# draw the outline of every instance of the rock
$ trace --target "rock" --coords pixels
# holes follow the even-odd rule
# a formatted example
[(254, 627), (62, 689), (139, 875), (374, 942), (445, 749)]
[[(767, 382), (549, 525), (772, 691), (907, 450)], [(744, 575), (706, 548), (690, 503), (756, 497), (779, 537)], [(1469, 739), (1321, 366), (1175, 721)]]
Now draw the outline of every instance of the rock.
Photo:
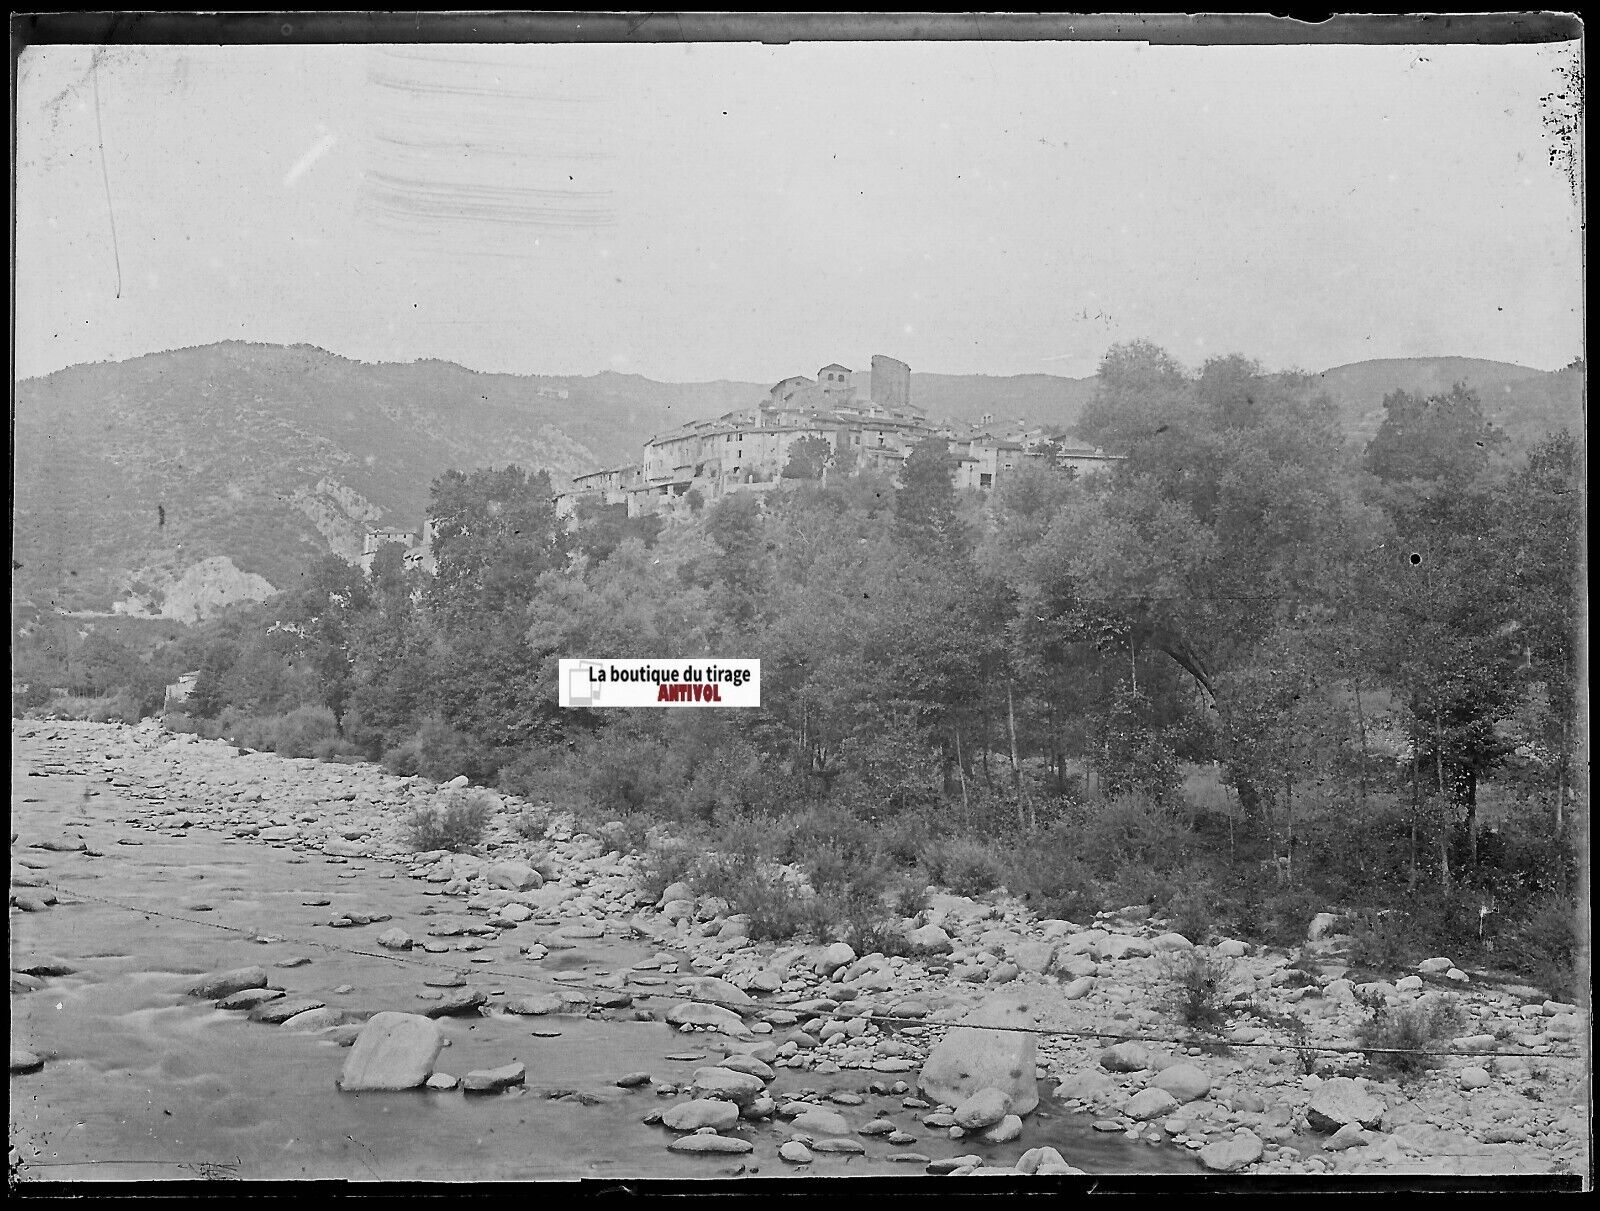
[(627, 1088), (634, 1088), (653, 1083), (651, 1073), (641, 1071), (626, 1074), (618, 1079), (615, 1083), (618, 1087)]
[(953, 945), (950, 935), (941, 927), (935, 924), (927, 924), (909, 932), (906, 937), (913, 954), (946, 954), (951, 952)]
[(60, 977), (75, 973), (78, 969), (67, 961), (53, 956), (35, 955), (13, 961), (11, 971), (37, 977)]
[(1385, 1107), (1385, 1103), (1375, 1097), (1353, 1078), (1336, 1077), (1325, 1081), (1314, 1090), (1306, 1112), (1308, 1122), (1316, 1130), (1331, 1134), (1349, 1122), (1367, 1128), (1376, 1128), (1380, 1123)]
[(859, 1141), (848, 1138), (826, 1138), (815, 1141), (811, 1146), (813, 1151), (857, 1154), (865, 1152), (865, 1147)]
[(301, 1014), (325, 1008), (327, 1003), (316, 999), (300, 997), (292, 998), (285, 997), (257, 1006), (249, 1012), (249, 1019), (271, 1025), (280, 1025)]
[[(919, 1087), (927, 1097), (951, 1105), (958, 1105), (984, 1088), (993, 1087), (1011, 1097), (1010, 1112), (1022, 1115), (1028, 1114), (1039, 1104), (1036, 1083), (1036, 1037), (1030, 1028), (1037, 1026), (1041, 1015), (1033, 1000), (1039, 993), (1023, 991), (993, 995), (932, 1047), (919, 1077)], [(1026, 1029), (1001, 1031), (982, 1030), (981, 1026), (1012, 1026)]]
[(1325, 1151), (1340, 1151), (1353, 1147), (1362, 1147), (1370, 1143), (1370, 1137), (1357, 1123), (1346, 1123), (1324, 1142), (1322, 1146)]
[(1420, 976), (1412, 974), (1396, 981), (1394, 986), (1397, 992), (1404, 992), (1417, 991), (1423, 988), (1424, 982)]
[(827, 947), (815, 962), (815, 969), (818, 973), (826, 976), (854, 961), (856, 957), (854, 950), (845, 942), (836, 942)]
[(1184, 951), (1194, 949), (1194, 944), (1190, 939), (1179, 933), (1169, 932), (1160, 935), (1151, 940), (1151, 946), (1156, 953)]
[(1052, 942), (1032, 941), (1018, 943), (1015, 949), (1014, 961), (1022, 970), (1037, 974), (1042, 974), (1049, 970), (1056, 948)]
[(820, 1108), (806, 1110), (795, 1117), (790, 1126), (795, 1130), (812, 1136), (844, 1136), (850, 1131), (848, 1122), (841, 1113)]
[(1181, 1103), (1192, 1101), (1205, 1097), (1212, 1087), (1209, 1075), (1195, 1065), (1180, 1063), (1164, 1069), (1150, 1082), (1151, 1086), (1168, 1092)]
[(701, 1135), (697, 1134), (680, 1137), (668, 1145), (668, 1149), (676, 1152), (691, 1153), (743, 1154), (753, 1151), (753, 1144), (746, 1140), (720, 1135)]
[(1091, 976), (1083, 976), (1073, 980), (1063, 987), (1062, 994), (1064, 999), (1070, 1001), (1081, 999), (1089, 994), (1095, 986), (1095, 978)]
[(1148, 1051), (1142, 1044), (1134, 1042), (1121, 1042), (1107, 1048), (1100, 1053), (1099, 1062), (1102, 1067), (1111, 1072), (1133, 1072), (1153, 1067)]
[(711, 1127), (720, 1130), (733, 1126), (739, 1119), (738, 1109), (733, 1103), (718, 1099), (695, 1099), (676, 1103), (663, 1114), (662, 1123), (670, 1129), (681, 1131), (696, 1131), (706, 1127)]
[(267, 973), (258, 965), (224, 972), (213, 975), (188, 990), (189, 995), (206, 999), (217, 1000), (247, 988), (264, 988), (267, 983)]
[(1064, 1158), (1054, 1147), (1044, 1146), (1030, 1149), (1023, 1153), (1016, 1163), (1015, 1168), (1018, 1173), (1032, 1174), (1038, 1171), (1044, 1166), (1068, 1166)]
[(1168, 1114), (1179, 1107), (1180, 1102), (1164, 1089), (1151, 1087), (1144, 1089), (1126, 1102), (1122, 1107), (1122, 1113), (1127, 1117), (1138, 1120), (1144, 1120)]
[(238, 991), (216, 1001), (216, 1008), (233, 1011), (250, 1011), (267, 1002), (279, 999), (285, 995), (281, 989), (249, 988)]
[(460, 1082), (455, 1076), (443, 1073), (435, 1073), (426, 1080), (425, 1085), (429, 1090), (446, 1091), (456, 1088)]
[(1307, 932), (1308, 941), (1318, 941), (1328, 936), (1333, 932), (1337, 919), (1336, 914), (1325, 912), (1315, 914), (1310, 923)]
[(764, 1090), (764, 1083), (759, 1077), (718, 1066), (696, 1069), (688, 1091), (694, 1098), (720, 1098), (742, 1107), (750, 1104)]
[(1010, 1142), (1020, 1137), (1023, 1129), (1023, 1121), (1018, 1115), (1007, 1114), (996, 1124), (988, 1130), (980, 1133), (979, 1139), (990, 1144), (997, 1144)]
[(10, 1075), (17, 1075), (39, 1071), (44, 1065), (44, 1059), (33, 1052), (23, 1049), (13, 1048), (10, 1053)]
[(1091, 1100), (1112, 1088), (1113, 1084), (1110, 1078), (1101, 1073), (1092, 1071), (1082, 1071), (1068, 1074), (1062, 1077), (1057, 1086), (1055, 1094), (1059, 1100)]
[(1214, 949), (1219, 956), (1230, 958), (1241, 958), (1248, 954), (1250, 950), (1249, 943), (1234, 939), (1227, 939), (1218, 943)]
[(1424, 974), (1436, 974), (1445, 972), (1456, 966), (1448, 957), (1436, 957), (1420, 961), (1417, 966), (1417, 971)]
[(526, 1070), (522, 1062), (513, 1062), (492, 1069), (471, 1071), (461, 1080), (461, 1086), (464, 1093), (477, 1094), (497, 1092), (525, 1082)]
[(362, 1028), (347, 1059), (338, 1086), (347, 1093), (374, 1090), (401, 1090), (419, 1087), (425, 1082), (443, 1045), (443, 1036), (435, 1022), (419, 1015), (385, 1011), (374, 1015)]
[(562, 1013), (567, 1003), (564, 997), (557, 993), (540, 993), (510, 998), (504, 1002), (504, 1009), (513, 1015), (539, 1016)]
[(779, 1155), (782, 1160), (792, 1164), (810, 1164), (813, 1159), (812, 1154), (806, 1146), (798, 1141), (790, 1140), (779, 1147)]
[(424, 1011), (427, 1017), (433, 1018), (466, 1014), (476, 1014), (479, 1008), (486, 1003), (487, 997), (482, 989), (464, 989), (452, 994), (446, 994), (443, 1000), (429, 1007)]
[(313, 1032), (320, 1031), (343, 1024), (348, 1018), (347, 1011), (335, 1007), (325, 1006), (306, 1010), (293, 1016), (282, 1022), (282, 1029), (290, 1031), (304, 1031)]
[(775, 1071), (766, 1063), (752, 1055), (737, 1053), (726, 1055), (719, 1063), (719, 1067), (754, 1076), (766, 1083), (775, 1078)]
[(674, 1005), (667, 1011), (666, 1020), (673, 1025), (690, 1024), (709, 1027), (740, 1037), (747, 1037), (750, 1033), (737, 1013), (720, 1006), (694, 1002), (681, 1002)]
[(1113, 961), (1136, 957), (1148, 957), (1154, 953), (1152, 943), (1147, 939), (1118, 934), (1112, 934), (1098, 944), (1096, 948), (1101, 958)]
[(1578, 1008), (1575, 1004), (1559, 1002), (1552, 1000), (1545, 1000), (1540, 1007), (1543, 1014), (1548, 1017), (1560, 1015), (1572, 1015), (1577, 1013)]
[(1001, 1121), (1011, 1109), (1011, 1099), (1008, 1094), (998, 1088), (988, 1087), (980, 1090), (959, 1104), (953, 1112), (955, 1124), (969, 1131), (985, 1128)]
[(490, 864), (485, 872), (485, 876), (490, 887), (516, 892), (538, 889), (543, 886), (544, 879), (539, 872), (526, 863), (514, 861), (501, 861)]
[(1251, 1131), (1246, 1130), (1229, 1139), (1212, 1142), (1201, 1148), (1198, 1155), (1201, 1164), (1212, 1170), (1222, 1172), (1233, 1172), (1259, 1160), (1264, 1152), (1264, 1142)]
[(1469, 1066), (1461, 1070), (1458, 1075), (1458, 1080), (1461, 1088), (1468, 1090), (1486, 1088), (1493, 1082), (1490, 1075), (1485, 1069), (1475, 1066)]
[(384, 931), (377, 936), (376, 941), (378, 945), (391, 950), (409, 950), (415, 945), (414, 941), (403, 929), (396, 927)]

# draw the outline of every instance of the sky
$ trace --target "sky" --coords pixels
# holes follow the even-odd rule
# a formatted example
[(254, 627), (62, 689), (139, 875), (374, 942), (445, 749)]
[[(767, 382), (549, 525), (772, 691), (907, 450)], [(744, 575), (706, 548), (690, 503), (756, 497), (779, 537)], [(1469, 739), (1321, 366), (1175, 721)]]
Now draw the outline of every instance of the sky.
[(1567, 81), (1578, 46), (1152, 46), (1136, 43), (974, 41), (607, 45), (31, 46), (20, 54), (16, 86), (14, 375), (231, 339), (316, 346), (363, 361), (449, 360), (483, 371), (560, 375), (616, 370), (667, 381), (774, 380), (836, 361), (861, 369), (878, 352), (939, 373), (1090, 375), (1110, 344), (1143, 337), (1189, 365), (1238, 351), (1273, 369), (1319, 370), (1367, 358), (1459, 355), (1555, 369), (1582, 355), (1582, 214), (1554, 131), (1572, 120)]

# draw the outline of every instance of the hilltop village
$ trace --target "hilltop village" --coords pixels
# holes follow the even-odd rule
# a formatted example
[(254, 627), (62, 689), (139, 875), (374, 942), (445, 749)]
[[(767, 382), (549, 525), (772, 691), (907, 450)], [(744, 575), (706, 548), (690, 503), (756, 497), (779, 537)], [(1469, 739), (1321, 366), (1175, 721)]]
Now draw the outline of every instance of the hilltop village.
[(997, 425), (991, 416), (976, 426), (932, 420), (911, 399), (911, 370), (905, 362), (880, 354), (871, 358), (870, 386), (863, 392), (852, 369), (834, 362), (819, 369), (815, 378), (792, 376), (779, 381), (754, 405), (653, 435), (644, 445), (640, 461), (575, 477), (571, 490), (558, 496), (558, 509), (566, 515), (585, 497), (607, 505), (626, 503), (629, 517), (675, 509), (693, 493), (706, 505), (730, 493), (771, 491), (783, 477), (796, 444), (812, 438), (826, 443), (828, 452), (822, 476), (874, 469), (895, 478), (914, 446), (928, 437), (944, 438), (955, 459), (954, 486), (988, 492), (1024, 463), (1054, 455), (1055, 463), (1088, 474), (1116, 460), (1100, 450), (1052, 443), (1042, 428)]
[[(987, 494), (1023, 465), (1048, 462), (1081, 475), (1096, 473), (1121, 459), (1099, 449), (1067, 443), (1020, 419), (1006, 424), (987, 414), (976, 424), (931, 419), (911, 399), (911, 376), (908, 364), (882, 354), (872, 356), (868, 387), (861, 388), (857, 372), (837, 362), (821, 367), (814, 378), (793, 375), (776, 383), (755, 404), (654, 435), (643, 444), (640, 461), (575, 477), (570, 488), (554, 497), (558, 515), (569, 518), (583, 499), (605, 506), (626, 505), (628, 517), (684, 512), (734, 493), (773, 491), (784, 478), (796, 446), (810, 438), (813, 451), (826, 447), (816, 479), (876, 470), (898, 483), (901, 468), (915, 446), (929, 437), (945, 440), (954, 461), (953, 486)], [(431, 527), (425, 522), (419, 533), (399, 528), (368, 527), (359, 564), (368, 572), (380, 547), (393, 542), (406, 546), (405, 564), (433, 572)]]

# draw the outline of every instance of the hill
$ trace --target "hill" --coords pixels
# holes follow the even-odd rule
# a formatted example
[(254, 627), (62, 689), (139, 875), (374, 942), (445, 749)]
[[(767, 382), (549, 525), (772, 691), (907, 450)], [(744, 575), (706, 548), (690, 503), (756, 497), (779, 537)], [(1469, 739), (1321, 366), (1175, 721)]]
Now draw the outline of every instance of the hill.
[[(78, 366), (16, 384), (14, 394), (13, 612), (127, 610), (191, 617), (285, 584), (307, 558), (332, 550), (354, 559), (368, 524), (416, 530), (424, 517), (430, 484), (444, 469), (513, 464), (549, 469), (558, 489), (576, 474), (636, 459), (650, 434), (751, 404), (763, 397), (767, 385), (729, 381), (671, 385), (619, 372), (564, 377), (485, 374), (442, 361), (369, 365), (312, 348), (226, 342), (112, 363)], [(1363, 361), (1316, 376), (1338, 405), (1357, 441), (1377, 431), (1383, 395), (1397, 388), (1432, 394), (1461, 379), (1479, 390), (1491, 416), (1521, 442), (1563, 425), (1582, 431), (1585, 376), (1582, 363), (1554, 373), (1472, 358)], [(912, 399), (933, 418), (1072, 427), (1096, 382), (1040, 374), (1003, 377), (912, 373)]]
[(1564, 426), (1581, 433), (1587, 373), (1581, 362), (1559, 371), (1547, 372), (1515, 364), (1462, 357), (1379, 359), (1335, 367), (1313, 376), (1336, 402), (1352, 439), (1365, 443), (1375, 434), (1383, 419), (1382, 398), (1397, 389), (1424, 396), (1448, 392), (1457, 381), (1476, 390), (1488, 417), (1507, 432), (1516, 443), (1527, 443)]

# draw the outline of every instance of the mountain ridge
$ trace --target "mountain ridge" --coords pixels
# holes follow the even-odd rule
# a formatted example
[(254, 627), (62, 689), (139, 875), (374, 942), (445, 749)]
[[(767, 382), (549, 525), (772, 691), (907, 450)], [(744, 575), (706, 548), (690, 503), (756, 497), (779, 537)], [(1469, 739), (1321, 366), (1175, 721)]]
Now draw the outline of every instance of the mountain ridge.
[[(764, 396), (768, 385), (721, 379), (700, 383), (663, 383), (610, 369), (593, 375), (510, 375), (476, 370), (440, 359), (365, 363), (305, 343), (287, 345), (232, 340), (68, 368), (14, 384), (13, 606), (28, 609), (158, 608), (161, 593), (206, 559), (227, 556), (247, 583), (283, 588), (309, 557), (333, 551), (354, 558), (367, 525), (420, 527), (432, 481), (445, 470), (514, 463), (549, 470), (558, 490), (577, 474), (635, 460), (650, 434), (750, 405)], [(1355, 440), (1370, 438), (1381, 418), (1382, 396), (1395, 389), (1433, 393), (1462, 377), (1479, 389), (1490, 417), (1524, 441), (1549, 427), (1582, 427), (1585, 369), (1580, 362), (1554, 373), (1485, 359), (1435, 358), (1348, 363), (1310, 376), (1336, 403)], [(912, 372), (912, 400), (936, 419), (1073, 427), (1097, 380), (1048, 375), (952, 375)]]

